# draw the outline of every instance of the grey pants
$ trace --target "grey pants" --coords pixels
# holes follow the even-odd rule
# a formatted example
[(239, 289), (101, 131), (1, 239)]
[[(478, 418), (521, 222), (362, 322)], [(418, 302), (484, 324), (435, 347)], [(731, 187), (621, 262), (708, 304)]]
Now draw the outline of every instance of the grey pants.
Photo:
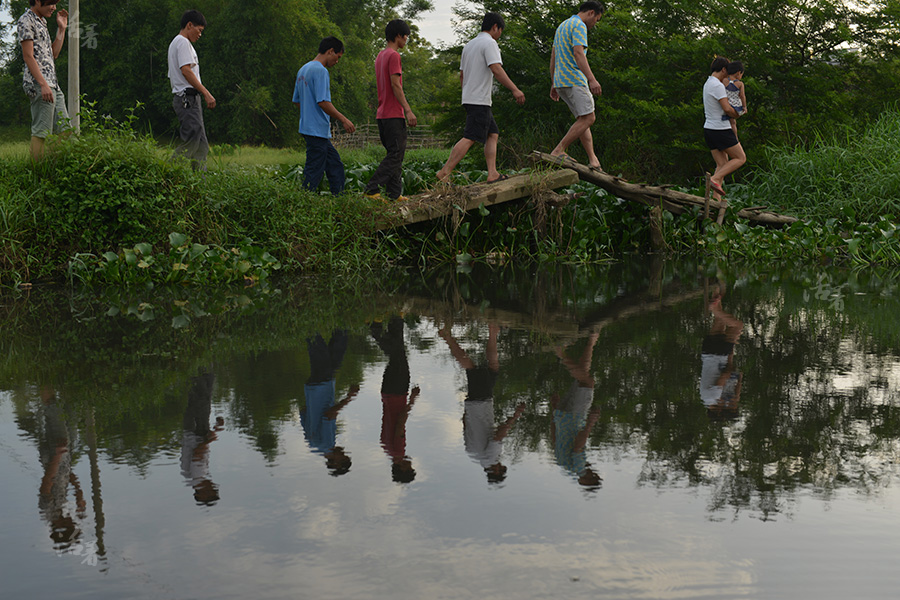
[(205, 130), (201, 102), (202, 102), (200, 94), (192, 96), (173, 95), (173, 107), (180, 124), (180, 136), (183, 142), (177, 146), (173, 154), (173, 159), (182, 156), (189, 158), (193, 169), (206, 169), (205, 164), (209, 150), (209, 146)]

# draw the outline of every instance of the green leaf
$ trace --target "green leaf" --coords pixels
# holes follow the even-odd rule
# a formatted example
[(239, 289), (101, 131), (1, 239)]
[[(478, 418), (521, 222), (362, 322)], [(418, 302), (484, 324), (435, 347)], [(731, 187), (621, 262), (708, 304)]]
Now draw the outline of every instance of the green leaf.
[(169, 239), (171, 247), (180, 247), (186, 243), (188, 239), (188, 236), (184, 234), (174, 232), (169, 234)]

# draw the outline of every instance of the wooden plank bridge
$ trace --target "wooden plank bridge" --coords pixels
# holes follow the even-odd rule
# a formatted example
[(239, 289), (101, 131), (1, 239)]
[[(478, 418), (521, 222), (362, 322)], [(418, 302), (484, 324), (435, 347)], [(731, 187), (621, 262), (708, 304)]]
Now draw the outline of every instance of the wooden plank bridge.
[[(581, 180), (602, 188), (615, 196), (641, 204), (651, 209), (651, 224), (659, 219), (662, 209), (678, 215), (698, 207), (702, 209), (704, 218), (708, 218), (711, 210), (718, 211), (718, 223), (722, 222), (726, 202), (698, 196), (672, 189), (668, 186), (633, 183), (600, 170), (579, 163), (568, 157), (555, 157), (535, 150), (531, 156), (533, 162), (547, 167), (492, 183), (479, 183), (463, 186), (439, 183), (429, 191), (409, 197), (406, 201), (393, 204), (387, 220), (380, 225), (381, 230), (452, 216), (457, 219), (472, 210), (526, 198), (539, 198), (546, 206), (555, 207), (563, 206), (575, 198), (575, 194), (560, 194), (554, 191), (572, 185)], [(767, 211), (765, 206), (741, 208), (734, 215), (751, 223), (779, 227), (795, 222), (797, 218)]]

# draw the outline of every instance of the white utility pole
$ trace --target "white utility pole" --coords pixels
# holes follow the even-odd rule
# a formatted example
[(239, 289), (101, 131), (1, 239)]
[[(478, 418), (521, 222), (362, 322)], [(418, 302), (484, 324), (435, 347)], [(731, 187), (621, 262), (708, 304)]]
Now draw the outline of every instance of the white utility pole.
[(73, 129), (76, 133), (80, 133), (80, 30), (79, 0), (69, 0), (69, 7), (68, 40), (69, 44), (68, 53), (68, 111)]

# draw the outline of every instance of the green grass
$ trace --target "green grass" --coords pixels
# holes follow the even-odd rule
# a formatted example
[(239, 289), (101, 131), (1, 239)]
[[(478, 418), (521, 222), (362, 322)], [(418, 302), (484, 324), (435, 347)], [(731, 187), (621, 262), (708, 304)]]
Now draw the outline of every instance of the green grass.
[[(24, 156), (0, 159), (0, 286), (47, 277), (60, 278), (71, 258), (78, 254), (102, 255), (147, 242), (155, 252), (168, 246), (169, 233), (182, 233), (196, 243), (215, 245), (227, 249), (253, 243), (292, 269), (362, 268), (385, 261), (374, 229), (384, 210), (384, 204), (355, 193), (323, 196), (300, 189), (299, 182), (281, 169), (260, 169), (223, 161), (210, 173), (192, 172), (185, 162), (170, 162), (170, 149), (162, 148), (151, 138), (134, 133), (129, 124), (119, 124), (82, 113), (82, 134), (61, 140), (42, 162), (35, 164)], [(274, 154), (258, 153), (259, 161)]]
[(893, 219), (900, 218), (900, 145), (900, 112), (883, 112), (877, 121), (830, 136), (819, 136), (807, 147), (773, 147), (766, 149), (768, 169), (753, 176), (747, 184), (735, 187), (749, 204), (766, 205), (775, 210), (807, 219), (823, 220), (831, 218), (861, 222), (872, 222), (883, 216)]
[(0, 159), (23, 159), (29, 156), (29, 141), (23, 141), (21, 142), (6, 142), (0, 143)]

